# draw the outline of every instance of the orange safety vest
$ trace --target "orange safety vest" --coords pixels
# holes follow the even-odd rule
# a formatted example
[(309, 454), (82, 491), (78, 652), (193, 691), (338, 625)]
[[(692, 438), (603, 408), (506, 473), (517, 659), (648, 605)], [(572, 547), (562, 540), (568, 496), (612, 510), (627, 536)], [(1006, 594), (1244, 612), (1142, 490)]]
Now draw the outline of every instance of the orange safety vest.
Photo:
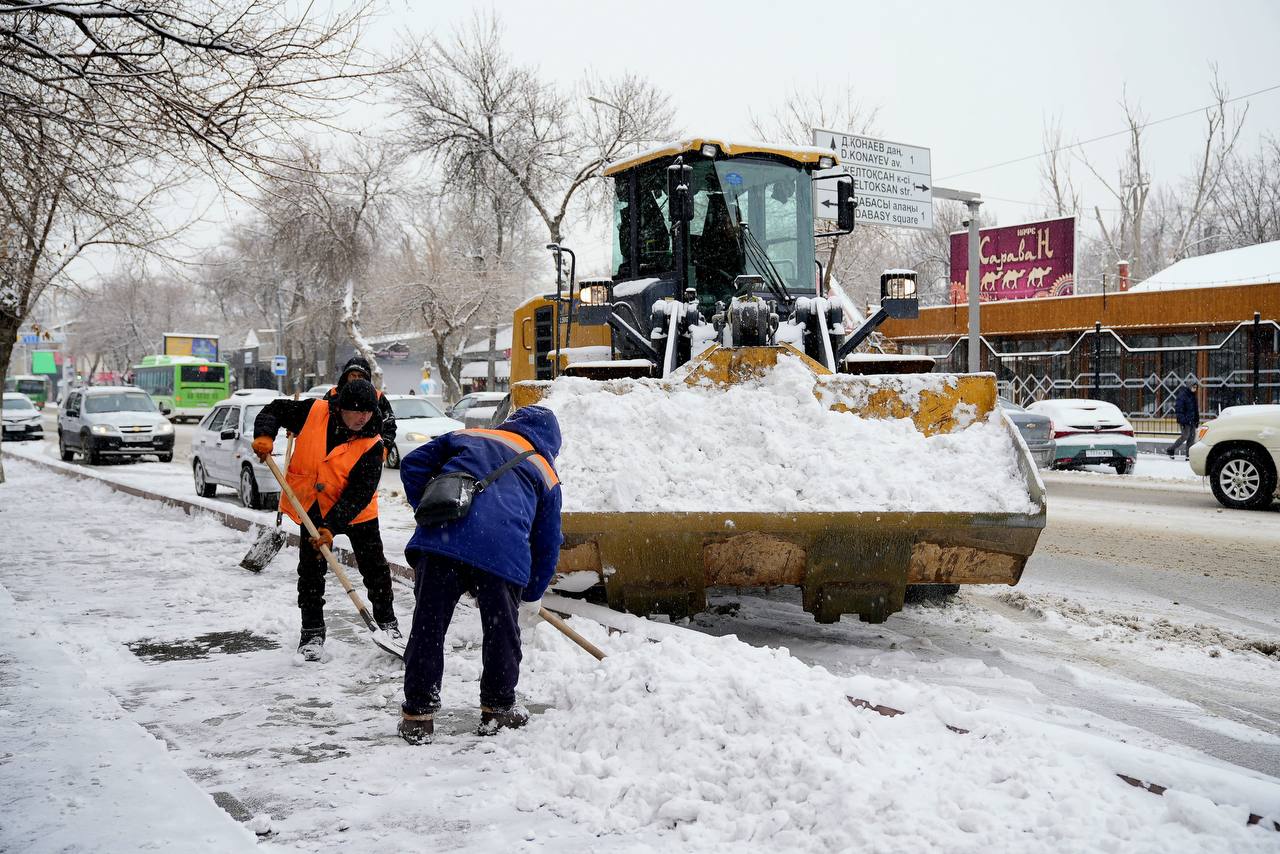
[[(380, 437), (359, 437), (337, 445), (331, 452), (326, 452), (329, 409), (328, 401), (321, 399), (313, 405), (296, 442), (285, 478), (304, 508), (309, 508), (318, 501), (322, 515), (327, 515), (339, 498), (347, 485), (351, 470), (368, 450), (381, 442)], [(354, 518), (351, 524), (368, 521), (378, 516), (377, 496), (375, 491), (374, 497)], [(281, 495), (280, 509), (300, 525), (301, 519), (285, 495)]]

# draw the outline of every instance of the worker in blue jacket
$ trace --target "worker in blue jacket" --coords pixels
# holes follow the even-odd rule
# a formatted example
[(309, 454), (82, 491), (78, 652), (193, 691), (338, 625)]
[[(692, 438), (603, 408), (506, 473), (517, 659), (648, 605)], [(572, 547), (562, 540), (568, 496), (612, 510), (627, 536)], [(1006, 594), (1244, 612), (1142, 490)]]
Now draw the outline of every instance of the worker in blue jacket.
[(406, 548), (406, 557), (415, 570), (416, 605), (405, 657), (404, 701), (399, 732), (412, 745), (432, 741), (434, 713), (439, 709), (446, 633), (458, 599), (466, 591), (475, 597), (483, 625), (480, 734), (491, 734), (501, 727), (518, 727), (527, 722), (528, 712), (515, 701), (519, 675), (521, 616), (534, 617), (555, 570), (561, 543), (561, 491), (554, 463), (562, 440), (555, 413), (541, 406), (520, 408), (496, 429), (467, 429), (445, 434), (405, 455), (400, 472), (407, 501), (416, 508), (429, 481), (437, 475), (462, 470), (482, 480), (522, 451), (536, 451), (475, 496), (469, 513), (461, 519), (429, 527), (419, 526)]

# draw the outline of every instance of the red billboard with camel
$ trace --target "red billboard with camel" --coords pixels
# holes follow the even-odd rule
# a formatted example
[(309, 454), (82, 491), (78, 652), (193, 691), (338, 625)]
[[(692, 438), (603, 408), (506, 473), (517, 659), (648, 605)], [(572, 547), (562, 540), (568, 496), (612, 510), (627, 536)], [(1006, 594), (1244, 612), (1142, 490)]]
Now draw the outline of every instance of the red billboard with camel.
[[(979, 301), (1038, 298), (1074, 295), (1075, 217), (1066, 217), (1048, 220), (979, 230), (980, 246)], [(952, 302), (967, 302), (968, 231), (957, 231), (950, 234), (951, 271), (950, 275)]]

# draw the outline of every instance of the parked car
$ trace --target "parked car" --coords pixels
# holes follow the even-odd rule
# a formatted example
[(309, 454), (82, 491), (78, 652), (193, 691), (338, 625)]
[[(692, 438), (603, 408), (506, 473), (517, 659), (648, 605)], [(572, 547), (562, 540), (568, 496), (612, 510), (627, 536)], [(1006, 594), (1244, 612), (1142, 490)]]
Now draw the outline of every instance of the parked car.
[(1030, 412), (1025, 408), (1002, 397), (997, 400), (1020, 432), (1038, 467), (1047, 468), (1053, 463), (1054, 443), (1052, 432), (1052, 421), (1049, 416)]
[(490, 426), (497, 411), (507, 394), (507, 392), (473, 392), (462, 397), (445, 413), (448, 417), (461, 421), (469, 428), (481, 428)]
[(462, 422), (448, 417), (438, 408), (423, 397), (411, 395), (386, 395), (395, 417), (397, 430), (395, 446), (387, 453), (386, 464), (389, 468), (398, 468), (404, 455), (438, 436), (465, 427)]
[(335, 384), (314, 385), (301, 395), (300, 397), (321, 399), (327, 394), (329, 390), (335, 388)]
[(74, 389), (68, 396), (58, 415), (58, 441), (61, 460), (70, 461), (78, 451), (90, 465), (98, 465), (107, 457), (131, 457), (154, 454), (163, 463), (173, 459), (174, 428), (145, 391), (131, 386), (95, 386)]
[[(258, 461), (251, 448), (253, 437), (253, 422), (264, 406), (279, 395), (276, 391), (244, 390), (219, 403), (201, 420), (192, 437), (192, 470), (195, 492), (202, 497), (214, 497), (219, 485), (233, 488), (243, 506), (252, 509), (267, 509), (277, 505), (279, 497), (279, 486), (269, 469)], [(282, 467), (287, 441), (283, 430), (276, 437), (273, 455)]]
[(1053, 468), (1079, 468), (1085, 465), (1110, 465), (1120, 474), (1131, 474), (1136, 464), (1137, 448), (1133, 427), (1117, 406), (1107, 402), (1085, 399), (1040, 400), (1027, 406), (1029, 412), (1048, 416), (1052, 421), (1054, 445)]
[(40, 410), (27, 395), (19, 392), (4, 392), (2, 402), (2, 423), (3, 439), (6, 441), (28, 439), (43, 439), (43, 429)]
[(1266, 509), (1277, 496), (1278, 472), (1280, 468), (1280, 405), (1243, 405), (1224, 409), (1219, 416), (1198, 428), (1197, 437), (1188, 454), (1190, 466), (1197, 475), (1208, 476), (1213, 494), (1222, 505), (1235, 509)]

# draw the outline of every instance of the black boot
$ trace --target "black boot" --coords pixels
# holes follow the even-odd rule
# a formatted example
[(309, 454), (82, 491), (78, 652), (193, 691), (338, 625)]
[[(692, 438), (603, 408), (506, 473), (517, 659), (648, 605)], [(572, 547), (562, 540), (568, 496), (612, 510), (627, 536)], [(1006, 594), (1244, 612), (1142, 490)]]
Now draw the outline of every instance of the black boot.
[(398, 641), (403, 640), (403, 635), (400, 630), (396, 619), (392, 619), (387, 621), (378, 621), (378, 626), (381, 631), (388, 635), (391, 640)]
[(478, 735), (495, 735), (499, 729), (506, 728), (514, 729), (522, 727), (529, 721), (529, 713), (523, 706), (516, 704), (509, 707), (500, 709), (481, 706), (481, 722), (477, 731)]
[(433, 739), (433, 713), (417, 714), (411, 714), (402, 709), (402, 719), (398, 727), (398, 733), (406, 742), (412, 745), (419, 745), (431, 743)]
[(325, 632), (324, 628), (314, 629), (304, 628), (301, 633), (298, 651), (305, 661), (320, 661), (322, 657), (323, 647), (325, 639)]

